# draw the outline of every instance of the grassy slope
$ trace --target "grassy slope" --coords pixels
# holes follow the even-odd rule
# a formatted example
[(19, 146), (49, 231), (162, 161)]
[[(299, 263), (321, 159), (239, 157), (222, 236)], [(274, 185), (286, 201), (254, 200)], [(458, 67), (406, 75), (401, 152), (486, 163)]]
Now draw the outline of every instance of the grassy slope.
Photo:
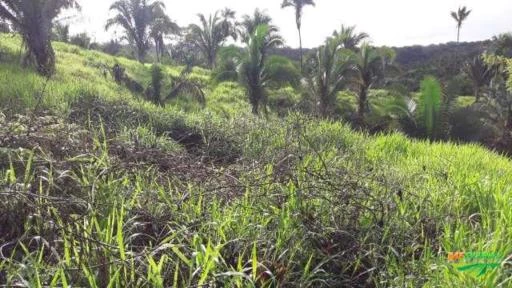
[[(202, 110), (190, 100), (182, 98), (163, 108), (146, 103), (102, 75), (97, 63), (112, 65), (117, 59), (141, 83), (148, 83), (149, 66), (57, 43), (58, 75), (47, 84), (43, 104), (66, 123), (74, 119), (83, 128), (91, 144), (80, 148), (82, 152), (63, 156), (35, 151), (37, 164), (55, 161), (54, 178), (64, 169), (69, 169), (74, 190), (62, 192), (51, 185), (41, 185), (38, 193), (56, 197), (70, 194), (89, 203), (89, 210), (63, 208), (46, 198), (37, 198), (42, 207), (52, 207), (42, 212), (23, 202), (24, 188), (20, 188), (0, 209), (15, 214), (20, 205), (35, 215), (42, 215), (40, 221), (26, 215), (15, 220), (25, 227), (36, 225), (15, 235), (25, 240), (36, 235), (51, 234), (62, 240), (57, 260), (24, 242), (28, 251), (19, 248), (11, 260), (0, 260), (0, 281), (19, 284), (23, 279), (33, 286), (46, 283), (104, 286), (109, 283), (116, 285), (190, 285), (217, 282), (221, 285), (252, 286), (269, 279), (283, 286), (366, 285), (405, 287), (445, 287), (494, 286), (510, 277), (510, 270), (499, 268), (479, 277), (454, 270), (445, 258), (448, 251), (482, 251), (510, 255), (512, 251), (512, 182), (512, 162), (474, 145), (435, 144), (410, 140), (398, 134), (372, 137), (352, 132), (343, 124), (314, 120), (295, 114), (281, 120), (272, 116), (268, 121), (252, 118), (241, 90), (236, 84), (225, 84), (207, 89), (207, 109)], [(19, 68), (16, 59), (19, 42), (2, 34), (0, 38), (1, 63), (0, 70), (0, 108), (8, 116), (23, 112), (25, 108), (37, 106), (35, 100), (45, 81), (30, 70)], [(129, 152), (158, 153), (155, 157), (192, 160), (172, 164), (192, 171), (205, 169), (199, 177), (179, 170), (123, 167), (124, 160), (110, 148), (98, 126), (85, 124), (95, 115), (79, 118), (75, 111), (93, 107), (83, 103), (100, 103), (96, 113), (106, 116), (105, 127), (118, 142), (144, 146)], [(30, 165), (31, 153), (6, 149), (10, 165), (0, 162), (0, 187), (26, 187), (37, 184), (37, 165)], [(184, 129), (199, 134), (203, 141), (199, 151), (187, 152), (179, 145), (163, 136)], [(196, 162), (204, 159), (223, 160), (226, 154), (238, 155), (238, 160), (214, 162), (197, 166)], [(208, 72), (197, 69), (192, 76), (208, 83)], [(49, 234), (48, 219), (65, 227)], [(169, 75), (179, 74), (179, 68), (166, 67)], [(17, 156), (21, 161), (21, 169), (12, 164)], [(72, 166), (58, 167), (59, 160)], [(77, 224), (64, 224), (77, 217)], [(343, 230), (355, 238), (344, 236)], [(145, 223), (153, 223), (151, 230)]]

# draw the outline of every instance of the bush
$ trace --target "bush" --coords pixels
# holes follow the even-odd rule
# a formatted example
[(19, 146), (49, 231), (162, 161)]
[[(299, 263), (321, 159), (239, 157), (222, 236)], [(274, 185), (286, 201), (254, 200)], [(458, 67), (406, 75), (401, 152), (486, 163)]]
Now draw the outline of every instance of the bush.
[(64, 25), (60, 23), (58, 23), (54, 25), (52, 33), (52, 40), (61, 42), (65, 42), (65, 43), (69, 42), (69, 25)]
[(117, 40), (109, 40), (111, 41), (102, 45), (101, 50), (102, 51), (105, 53), (115, 56), (118, 55), (123, 47)]
[(162, 70), (162, 69), (158, 64), (154, 64), (151, 69), (151, 77), (152, 75), (151, 83), (152, 93), (151, 98), (152, 102), (159, 105), (162, 104), (161, 94), (162, 86), (162, 81), (164, 77)]
[(497, 135), (494, 135), (493, 130), (488, 127), (481, 119), (485, 117), (485, 113), (475, 106), (470, 106), (457, 109), (450, 115), (451, 133), (451, 139), (462, 142), (478, 142), (483, 143), (489, 139), (495, 139)]
[(78, 46), (85, 49), (89, 49), (91, 43), (91, 39), (85, 32), (72, 36), (70, 39), (70, 43)]
[(267, 61), (266, 71), (271, 77), (273, 86), (278, 87), (289, 85), (293, 87), (297, 87), (300, 85), (301, 75), (299, 68), (296, 67), (292, 61), (285, 57), (279, 56), (270, 56)]

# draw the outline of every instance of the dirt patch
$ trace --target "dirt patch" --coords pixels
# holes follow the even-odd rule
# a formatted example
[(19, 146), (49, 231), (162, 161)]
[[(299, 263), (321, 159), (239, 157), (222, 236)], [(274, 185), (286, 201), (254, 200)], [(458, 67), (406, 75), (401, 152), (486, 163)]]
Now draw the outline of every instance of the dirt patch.
[(53, 159), (64, 159), (91, 150), (92, 140), (88, 132), (77, 125), (65, 123), (62, 119), (48, 114), (43, 114), (36, 117), (30, 117), (22, 115), (17, 115), (3, 123), (0, 128), (0, 147), (7, 149), (24, 149), (37, 151), (38, 150), (43, 151), (49, 157)]

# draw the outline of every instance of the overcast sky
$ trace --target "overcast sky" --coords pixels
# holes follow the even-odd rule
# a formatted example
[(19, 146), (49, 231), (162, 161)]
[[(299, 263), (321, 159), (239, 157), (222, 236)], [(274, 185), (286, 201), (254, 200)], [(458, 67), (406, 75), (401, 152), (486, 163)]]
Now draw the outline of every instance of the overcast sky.
[[(303, 19), (303, 37), (304, 47), (314, 47), (320, 45), (331, 33), (342, 25), (356, 25), (359, 30), (369, 33), (373, 44), (378, 45), (396, 46), (437, 44), (456, 40), (456, 23), (450, 16), (450, 12), (464, 5), (473, 10), (463, 27), (461, 34), (461, 41), (471, 41), (488, 39), (497, 34), (512, 31), (512, 0), (432, 0), (428, 1), (412, 0), (358, 0), (352, 1), (330, 0), (315, 0), (317, 6), (305, 8)], [(197, 20), (197, 13), (208, 14), (228, 6), (237, 12), (238, 16), (251, 13), (257, 8), (264, 9), (271, 15), (285, 37), (287, 46), (298, 47), (298, 38), (292, 8), (280, 9), (281, 0), (164, 0), (169, 16), (183, 27)], [(71, 33), (88, 32), (97, 41), (105, 41), (112, 38), (113, 32), (104, 32), (104, 25), (110, 14), (108, 8), (115, 0), (79, 0), (82, 6), (82, 10), (74, 21)]]

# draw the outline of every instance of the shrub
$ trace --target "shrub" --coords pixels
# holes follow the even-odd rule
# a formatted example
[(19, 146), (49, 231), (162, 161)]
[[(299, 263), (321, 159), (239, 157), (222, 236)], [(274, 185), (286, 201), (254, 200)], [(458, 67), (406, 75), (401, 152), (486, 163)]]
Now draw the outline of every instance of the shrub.
[(91, 43), (91, 39), (88, 35), (88, 34), (84, 32), (73, 36), (70, 39), (70, 43), (78, 46), (85, 49), (89, 49)]
[(439, 132), (441, 124), (441, 116), (442, 94), (441, 86), (438, 80), (433, 77), (427, 76), (421, 83), (421, 89), (420, 100), (418, 108), (418, 116), (421, 124), (425, 127), (427, 135), (430, 139), (436, 138)]
[(117, 55), (118, 55), (123, 47), (122, 46), (117, 40), (110, 40), (110, 41), (102, 45), (101, 50), (102, 51), (105, 53), (116, 56)]
[(60, 23), (58, 23), (54, 25), (52, 33), (52, 39), (56, 41), (68, 43), (66, 42), (69, 42), (69, 25), (64, 25)]
[(469, 106), (455, 110), (450, 116), (451, 132), (450, 138), (457, 141), (464, 142), (478, 142), (482, 143), (491, 139), (495, 139), (497, 136), (482, 120), (483, 117), (485, 117), (485, 113), (475, 106)]
[(162, 85), (162, 81), (164, 77), (162, 70), (162, 69), (158, 64), (154, 64), (151, 69), (151, 77), (152, 96), (151, 100), (156, 104), (160, 105), (162, 101), (161, 96)]

